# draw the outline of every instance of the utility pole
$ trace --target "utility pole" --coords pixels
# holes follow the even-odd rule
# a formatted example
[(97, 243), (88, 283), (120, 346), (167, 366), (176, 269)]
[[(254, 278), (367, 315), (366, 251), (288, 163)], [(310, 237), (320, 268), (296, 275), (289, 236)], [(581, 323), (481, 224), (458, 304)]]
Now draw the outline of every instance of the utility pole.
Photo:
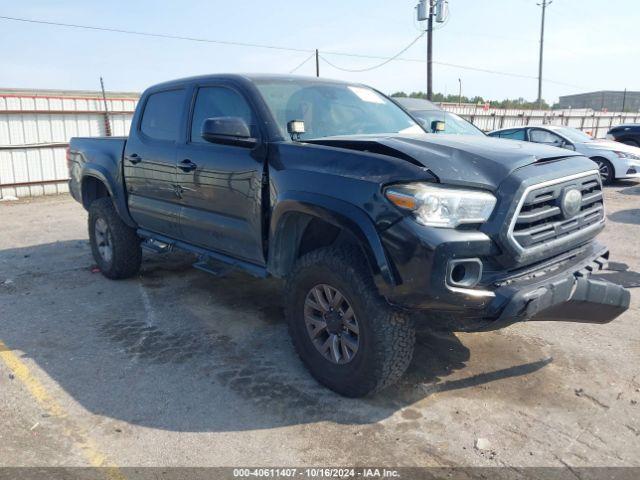
[(319, 71), (320, 73), (319, 66), (319, 52), (317, 48), (315, 51), (316, 73), (316, 77), (319, 77)]
[(433, 29), (433, 0), (428, 0), (428, 9), (429, 7), (427, 26), (427, 43), (428, 41), (427, 50), (427, 98), (430, 102), (433, 96), (432, 83), (432, 57), (433, 35), (432, 37)]
[(542, 0), (542, 3), (537, 5), (542, 7), (541, 24), (540, 44), (539, 59), (538, 86), (538, 96), (537, 100), (539, 109), (543, 108), (542, 107), (542, 80), (543, 58), (544, 34), (545, 21), (546, 7), (550, 5), (553, 1)]
[(417, 20), (420, 22), (427, 21), (427, 27), (426, 31), (427, 35), (427, 96), (428, 100), (432, 100), (433, 95), (432, 82), (432, 63), (433, 41), (433, 28), (434, 18), (436, 23), (445, 23), (448, 17), (448, 0), (420, 0), (416, 7), (417, 13)]
[(462, 85), (461, 78), (458, 79), (459, 85), (459, 93), (458, 106), (462, 105), (461, 104), (462, 90)]

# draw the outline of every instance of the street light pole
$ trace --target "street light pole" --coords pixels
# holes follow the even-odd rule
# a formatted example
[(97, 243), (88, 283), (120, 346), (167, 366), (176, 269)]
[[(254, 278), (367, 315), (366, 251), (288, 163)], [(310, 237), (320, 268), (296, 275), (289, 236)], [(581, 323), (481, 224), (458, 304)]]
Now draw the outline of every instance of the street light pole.
[(552, 3), (552, 1), (542, 0), (542, 4), (537, 4), (542, 7), (540, 40), (539, 61), (538, 84), (538, 96), (537, 100), (539, 109), (543, 108), (542, 107), (542, 80), (543, 58), (544, 36), (545, 21), (546, 7)]
[(462, 90), (462, 85), (461, 78), (458, 78), (459, 86), (459, 95), (458, 106), (462, 105), (461, 104)]

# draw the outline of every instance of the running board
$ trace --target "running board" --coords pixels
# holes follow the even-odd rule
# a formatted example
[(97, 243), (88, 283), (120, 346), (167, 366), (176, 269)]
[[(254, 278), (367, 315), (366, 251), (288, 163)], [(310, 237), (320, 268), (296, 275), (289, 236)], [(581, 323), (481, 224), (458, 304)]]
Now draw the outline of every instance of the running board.
[(161, 242), (152, 238), (148, 238), (142, 242), (141, 245), (142, 248), (152, 252), (161, 254), (171, 252), (173, 249), (173, 244)]
[(218, 264), (211, 264), (210, 259), (204, 256), (201, 256), (198, 262), (194, 263), (193, 267), (197, 269), (210, 274), (217, 277), (223, 277), (232, 270), (232, 267), (229, 265), (216, 262)]
[[(256, 277), (265, 278), (269, 276), (266, 268), (262, 266), (232, 257), (228, 255), (196, 246), (139, 228), (136, 233), (143, 239), (142, 246), (158, 253), (163, 253), (177, 249), (186, 251), (198, 255), (199, 260), (193, 267), (218, 276), (225, 274), (224, 268), (226, 267), (230, 270), (236, 268), (244, 271)], [(210, 261), (223, 264), (224, 267), (218, 268), (209, 264)], [(158, 247), (163, 245), (163, 249)]]

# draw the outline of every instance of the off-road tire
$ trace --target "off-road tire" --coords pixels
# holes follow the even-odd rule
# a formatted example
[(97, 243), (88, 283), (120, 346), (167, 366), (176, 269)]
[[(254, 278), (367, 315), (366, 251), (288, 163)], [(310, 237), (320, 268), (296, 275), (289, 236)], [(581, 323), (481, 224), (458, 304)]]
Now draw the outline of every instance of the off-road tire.
[[(378, 391), (396, 382), (403, 374), (411, 362), (415, 341), (415, 331), (409, 315), (391, 306), (378, 293), (369, 270), (367, 261), (357, 246), (346, 245), (338, 247), (328, 247), (312, 251), (298, 259), (286, 281), (285, 290), (285, 308), (289, 332), (298, 355), (316, 380), (337, 393), (349, 397), (361, 397)], [(354, 311), (359, 325), (359, 348), (352, 361), (345, 364), (337, 364), (325, 359), (313, 344), (305, 326), (304, 315), (304, 304), (308, 292), (317, 284), (326, 284), (338, 289), (346, 298)]]
[[(135, 230), (124, 223), (116, 211), (111, 198), (105, 197), (93, 201), (89, 207), (88, 226), (90, 242), (93, 256), (103, 275), (111, 279), (122, 279), (129, 278), (137, 274), (140, 268), (142, 258), (141, 241)], [(100, 218), (105, 221), (109, 229), (112, 242), (112, 256), (110, 261), (105, 261), (99, 251), (96, 239), (96, 221)]]

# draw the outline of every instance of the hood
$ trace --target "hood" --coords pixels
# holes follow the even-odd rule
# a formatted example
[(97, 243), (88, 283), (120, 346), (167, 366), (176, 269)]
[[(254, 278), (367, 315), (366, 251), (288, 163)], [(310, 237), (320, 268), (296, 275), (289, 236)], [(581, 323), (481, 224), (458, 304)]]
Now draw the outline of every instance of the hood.
[(514, 171), (525, 166), (538, 162), (568, 157), (581, 156), (580, 153), (560, 148), (526, 142), (485, 137), (441, 134), (425, 134), (410, 135), (399, 134), (387, 135), (367, 135), (323, 138), (309, 142), (320, 144), (393, 156), (407, 160), (427, 168), (444, 184), (472, 186), (495, 190), (502, 181)]
[(613, 151), (617, 151), (634, 154), (640, 157), (640, 148), (635, 146), (627, 145), (623, 143), (609, 140), (595, 139), (590, 141), (579, 144), (584, 146), (590, 149), (595, 149)]

